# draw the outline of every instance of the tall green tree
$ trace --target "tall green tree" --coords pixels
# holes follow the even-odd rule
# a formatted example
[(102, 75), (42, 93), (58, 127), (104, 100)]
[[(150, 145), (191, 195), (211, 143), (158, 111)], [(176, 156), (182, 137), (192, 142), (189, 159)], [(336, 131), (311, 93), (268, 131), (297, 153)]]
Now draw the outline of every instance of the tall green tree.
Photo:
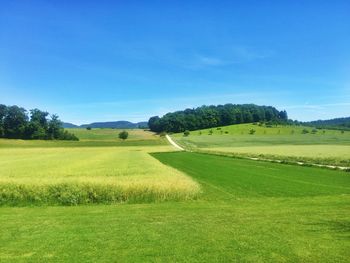
[(51, 119), (49, 120), (48, 127), (48, 135), (49, 139), (59, 139), (61, 133), (63, 132), (62, 123), (59, 119), (59, 118), (56, 114), (52, 114), (54, 115), (51, 115)]
[(7, 111), (5, 116), (3, 120), (4, 134), (5, 138), (24, 138), (26, 127), (28, 123), (28, 117), (24, 108), (21, 108), (17, 106), (9, 106), (8, 108), (7, 106)]
[(0, 137), (3, 137), (4, 135), (4, 119), (7, 113), (7, 106), (2, 104), (0, 104)]

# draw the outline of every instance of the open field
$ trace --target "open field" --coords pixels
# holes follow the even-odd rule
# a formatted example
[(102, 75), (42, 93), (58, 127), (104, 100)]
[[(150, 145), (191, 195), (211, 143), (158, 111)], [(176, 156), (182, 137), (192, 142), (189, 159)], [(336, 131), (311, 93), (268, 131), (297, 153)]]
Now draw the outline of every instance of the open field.
[(118, 138), (118, 133), (123, 130), (113, 129), (95, 129), (89, 130), (75, 128), (77, 129), (66, 129), (79, 137), (79, 141), (70, 141), (58, 140), (54, 141), (48, 140), (40, 140), (0, 139), (0, 148), (41, 148), (64, 147), (109, 147), (114, 146), (118, 147), (123, 146), (154, 146), (167, 145), (166, 139), (158, 136), (151, 132), (145, 131), (141, 129), (133, 129), (127, 130), (129, 134), (129, 138), (124, 141)]
[(157, 153), (151, 154), (164, 163), (186, 173), (201, 184), (203, 195), (197, 200), (182, 202), (173, 202), (146, 204), (109, 205), (66, 207), (29, 207), (0, 208), (1, 233), (0, 238), (0, 262), (35, 262), (39, 261), (56, 262), (60, 261), (81, 262), (111, 261), (134, 262), (268, 262), (347, 262), (350, 257), (350, 178), (348, 173), (308, 167), (301, 167), (245, 160), (212, 155), (180, 152), (182, 153)]
[(171, 146), (162, 146), (152, 147), (102, 147), (48, 148), (0, 148), (0, 205), (15, 205), (58, 204), (71, 205), (93, 203), (154, 202), (168, 200), (183, 200), (195, 198), (200, 190), (198, 184), (183, 174), (158, 162), (147, 153), (155, 151), (159, 152), (172, 150)]
[[(343, 132), (334, 130), (318, 130), (315, 135), (311, 133), (312, 130), (309, 126), (305, 128), (311, 131), (307, 134), (303, 134), (302, 131), (305, 127), (295, 126), (282, 126), (270, 127), (248, 124), (226, 126), (218, 129), (209, 129), (191, 132), (189, 136), (186, 137), (181, 134), (176, 134), (172, 135), (173, 139), (182, 146), (188, 149), (201, 151), (241, 155), (245, 156), (258, 157), (296, 161), (345, 166), (350, 166), (350, 131)], [(256, 131), (253, 135), (248, 133), (252, 128)], [(210, 130), (212, 130), (212, 135), (208, 135)]]
[(205, 181), (204, 185), (211, 184), (216, 186), (220, 185), (220, 192), (215, 191), (210, 195), (212, 199), (217, 199), (224, 196), (231, 199), (258, 197), (295, 197), (327, 195), (337, 195), (350, 194), (350, 177), (348, 173), (339, 171), (282, 164), (279, 164), (232, 158), (224, 156), (218, 156), (207, 154), (181, 152), (177, 153), (157, 153), (151, 154), (162, 162), (185, 172), (200, 182)]
[(159, 140), (159, 137), (154, 134), (153, 132), (145, 131), (141, 129), (122, 129), (100, 128), (93, 128), (90, 130), (83, 128), (68, 128), (66, 130), (74, 134), (82, 141), (121, 141), (118, 137), (119, 133), (124, 130), (129, 133), (128, 141), (133, 140)]
[(201, 148), (200, 151), (210, 153), (236, 156), (237, 157), (247, 157), (264, 158), (274, 160), (280, 160), (294, 162), (300, 162), (314, 164), (334, 165), (342, 167), (350, 167), (350, 145), (276, 145), (272, 146), (260, 146), (238, 147), (223, 147)]
[[(229, 135), (250, 135), (249, 133), (251, 129), (255, 129), (255, 135), (297, 135), (302, 134), (304, 129), (308, 130), (310, 134), (314, 128), (308, 126), (286, 125), (275, 125), (269, 126), (264, 124), (260, 125), (256, 124), (251, 124), (240, 124), (225, 126), (214, 128), (210, 128), (201, 130), (193, 131), (191, 135), (200, 135), (199, 132), (202, 132), (202, 136), (208, 134), (211, 129), (214, 135), (219, 135), (223, 134), (227, 131)], [(340, 130), (320, 129), (316, 129), (317, 132), (313, 135), (331, 135), (335, 136), (340, 135), (345, 135), (342, 137), (347, 137), (348, 141), (350, 138), (350, 132), (346, 132), (345, 130), (343, 134)]]

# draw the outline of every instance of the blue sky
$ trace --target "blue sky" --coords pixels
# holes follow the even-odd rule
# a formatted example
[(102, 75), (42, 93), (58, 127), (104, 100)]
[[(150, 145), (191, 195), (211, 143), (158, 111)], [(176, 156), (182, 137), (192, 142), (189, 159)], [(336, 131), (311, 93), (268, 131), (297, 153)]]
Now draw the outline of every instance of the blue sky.
[(275, 106), (279, 109), (286, 109), (291, 119), (306, 120), (350, 116), (350, 1), (65, 1), (13, 1), (0, 2), (0, 103), (11, 105), (16, 104), (29, 109), (36, 107), (59, 115), (62, 120), (80, 124), (95, 121), (128, 120), (135, 121), (147, 120), (150, 116), (163, 114), (167, 112), (205, 104), (250, 103)]

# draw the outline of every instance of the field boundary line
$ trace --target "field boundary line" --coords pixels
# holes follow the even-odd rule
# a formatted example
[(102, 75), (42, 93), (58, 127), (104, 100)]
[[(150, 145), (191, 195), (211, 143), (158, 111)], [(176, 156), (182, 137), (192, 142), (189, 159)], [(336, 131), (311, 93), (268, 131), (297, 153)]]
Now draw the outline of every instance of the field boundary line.
[(174, 146), (176, 148), (182, 151), (185, 151), (185, 149), (180, 146), (175, 142), (173, 141), (171, 137), (167, 134), (165, 136), (170, 144)]

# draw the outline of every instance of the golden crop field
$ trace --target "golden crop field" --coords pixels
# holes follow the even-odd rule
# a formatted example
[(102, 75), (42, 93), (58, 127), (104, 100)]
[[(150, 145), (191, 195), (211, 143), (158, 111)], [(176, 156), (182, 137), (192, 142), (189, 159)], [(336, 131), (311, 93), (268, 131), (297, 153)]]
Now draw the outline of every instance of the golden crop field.
[(0, 149), (0, 204), (23, 204), (27, 203), (38, 204), (66, 204), (70, 205), (90, 203), (150, 202), (148, 201), (182, 200), (195, 198), (200, 190), (199, 185), (189, 177), (178, 171), (162, 164), (147, 153), (174, 150), (169, 146), (153, 147), (94, 147), (56, 148), (6, 148)]

